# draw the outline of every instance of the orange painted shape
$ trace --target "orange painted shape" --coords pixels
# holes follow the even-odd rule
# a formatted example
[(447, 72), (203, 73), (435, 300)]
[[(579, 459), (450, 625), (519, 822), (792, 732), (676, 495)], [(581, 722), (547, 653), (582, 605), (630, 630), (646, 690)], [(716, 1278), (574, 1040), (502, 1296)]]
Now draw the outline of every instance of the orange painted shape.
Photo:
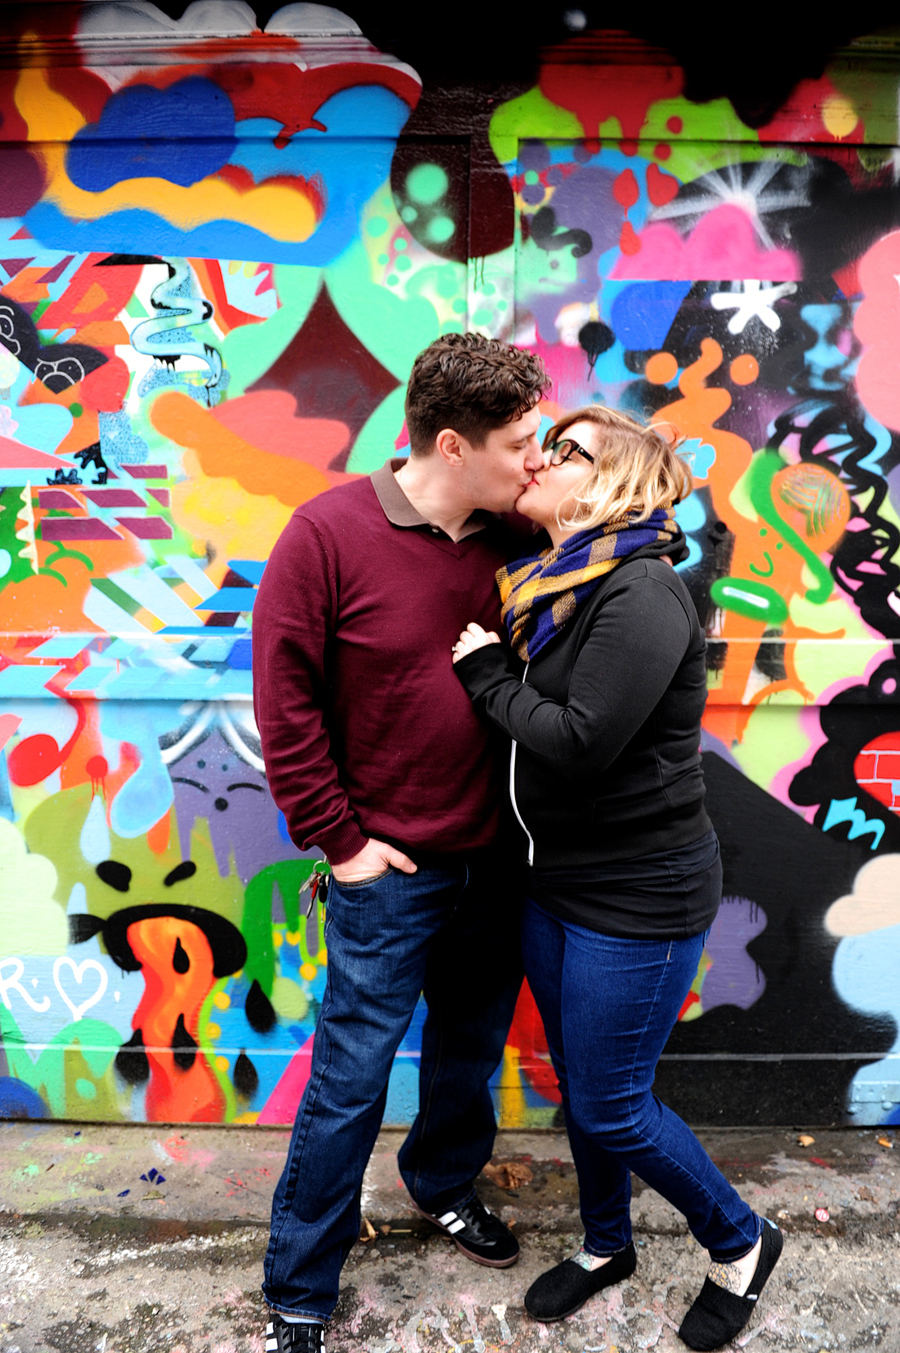
[(127, 345), (129, 341), (129, 333), (122, 322), (115, 321), (91, 321), (77, 330), (71, 341), (75, 343), (83, 343), (96, 348), (110, 348), (120, 345)]
[[(145, 992), (132, 1020), (132, 1028), (141, 1029), (151, 1070), (146, 1099), (147, 1116), (150, 1121), (221, 1121), (225, 1107), (224, 1095), (213, 1071), (199, 1045), (190, 1069), (178, 1067), (171, 1049), (179, 1019), (195, 1044), (199, 1044), (199, 1018), (202, 1005), (214, 983), (212, 951), (204, 931), (189, 921), (170, 915), (137, 920), (128, 927), (127, 939), (144, 976)], [(175, 967), (186, 963), (186, 972)]]
[(751, 354), (747, 353), (740, 355), (733, 360), (729, 368), (729, 375), (734, 383), (742, 386), (752, 384), (758, 378), (759, 372), (758, 360)]
[[(204, 409), (188, 396), (176, 391), (168, 391), (160, 395), (152, 406), (150, 417), (155, 429), (179, 445), (196, 451), (203, 472), (209, 476), (235, 479), (246, 491), (255, 495), (270, 495), (286, 505), (299, 505), (330, 486), (330, 481), (324, 473), (312, 465), (284, 454), (274, 454), (229, 430), (214, 411)], [(305, 420), (296, 420), (299, 432)]]
[(666, 384), (676, 376), (678, 369), (678, 362), (670, 352), (658, 352), (649, 358), (645, 367), (645, 376), (650, 383), (662, 385)]
[(169, 844), (171, 827), (171, 811), (167, 811), (147, 832), (147, 843), (151, 851), (158, 855), (164, 854), (168, 848)]

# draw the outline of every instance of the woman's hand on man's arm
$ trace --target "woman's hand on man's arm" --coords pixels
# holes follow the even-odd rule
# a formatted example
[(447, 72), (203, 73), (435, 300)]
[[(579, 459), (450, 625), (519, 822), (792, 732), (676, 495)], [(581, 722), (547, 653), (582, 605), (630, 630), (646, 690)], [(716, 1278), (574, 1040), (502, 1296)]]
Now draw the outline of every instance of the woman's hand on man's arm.
[(497, 633), (492, 631), (486, 631), (475, 622), (471, 622), (461, 634), (452, 649), (452, 660), (454, 664), (470, 653), (489, 644), (500, 644), (500, 639)]

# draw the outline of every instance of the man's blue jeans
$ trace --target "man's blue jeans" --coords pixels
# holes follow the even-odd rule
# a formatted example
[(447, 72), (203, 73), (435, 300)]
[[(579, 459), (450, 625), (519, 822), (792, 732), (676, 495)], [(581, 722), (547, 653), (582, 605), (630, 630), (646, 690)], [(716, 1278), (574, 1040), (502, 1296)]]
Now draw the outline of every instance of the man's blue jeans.
[(361, 1228), (359, 1202), (363, 1175), (382, 1120), (392, 1062), (422, 991), (428, 1008), (422, 1035), (419, 1112), (399, 1155), (400, 1172), (411, 1195), (423, 1210), (438, 1215), (470, 1198), (475, 1178), (492, 1154), (496, 1125), (489, 1082), (501, 1059), (522, 978), (519, 930), (521, 892), (502, 873), (498, 854), (482, 851), (466, 856), (421, 858), (417, 874), (389, 871), (372, 881), (341, 885), (331, 880), (326, 909), (327, 981), (315, 1037), (310, 1076), (296, 1120), (285, 1169), (275, 1193), (263, 1291), (270, 1307), (283, 1313), (327, 1320), (337, 1301), (340, 1269)]
[(751, 1250), (759, 1237), (761, 1222), (713, 1163), (689, 1128), (651, 1093), (657, 1063), (694, 978), (706, 936), (677, 940), (629, 939), (613, 937), (555, 918), (529, 899), (524, 909), (523, 946), (526, 974), (544, 1024), (553, 1065), (559, 1080), (569, 1137), (577, 1172), (586, 1251), (596, 1256), (610, 1256), (631, 1242), (631, 1170), (683, 1213), (694, 1236), (717, 1262), (731, 1262)]

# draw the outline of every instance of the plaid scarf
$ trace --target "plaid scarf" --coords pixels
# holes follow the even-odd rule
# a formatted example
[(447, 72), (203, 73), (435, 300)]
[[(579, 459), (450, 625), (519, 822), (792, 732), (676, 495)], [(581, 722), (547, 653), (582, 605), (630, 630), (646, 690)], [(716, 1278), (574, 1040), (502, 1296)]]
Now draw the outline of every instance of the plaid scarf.
[(627, 518), (577, 533), (556, 548), (549, 549), (500, 569), (496, 575), (502, 604), (501, 614), (508, 630), (512, 647), (523, 660), (530, 661), (570, 620), (579, 605), (593, 592), (599, 579), (636, 550), (653, 545), (668, 546), (680, 535), (672, 512), (659, 508), (644, 522), (634, 522)]

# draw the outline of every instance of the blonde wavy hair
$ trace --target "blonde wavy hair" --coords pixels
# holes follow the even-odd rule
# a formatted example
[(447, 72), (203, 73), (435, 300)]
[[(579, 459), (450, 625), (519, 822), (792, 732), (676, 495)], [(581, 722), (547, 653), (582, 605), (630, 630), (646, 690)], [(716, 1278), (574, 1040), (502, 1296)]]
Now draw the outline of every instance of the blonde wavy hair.
[(693, 491), (693, 478), (688, 463), (677, 453), (684, 440), (668, 423), (646, 426), (626, 415), (602, 405), (592, 404), (568, 412), (551, 427), (544, 440), (544, 448), (554, 441), (563, 438), (567, 429), (578, 422), (590, 422), (598, 428), (600, 448), (585, 447), (596, 458), (585, 481), (573, 495), (576, 505), (570, 516), (559, 521), (560, 527), (586, 529), (623, 519), (631, 513), (634, 521), (646, 520), (656, 508), (668, 508), (685, 499)]

